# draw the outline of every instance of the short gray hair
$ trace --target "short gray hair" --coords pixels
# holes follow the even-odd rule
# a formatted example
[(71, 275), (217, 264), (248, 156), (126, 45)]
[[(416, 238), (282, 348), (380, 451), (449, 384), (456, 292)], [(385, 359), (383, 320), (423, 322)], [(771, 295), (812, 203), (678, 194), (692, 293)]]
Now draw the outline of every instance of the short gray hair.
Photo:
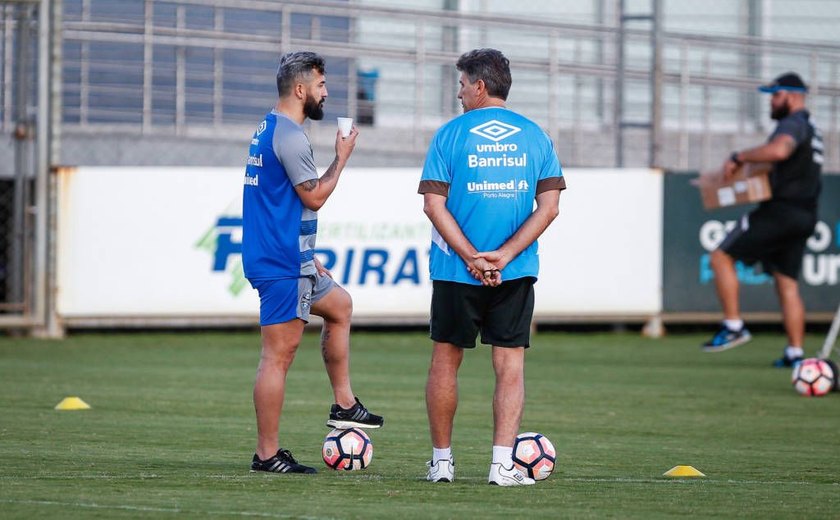
[(296, 83), (311, 75), (313, 70), (317, 70), (319, 74), (324, 74), (325, 66), (324, 59), (319, 55), (313, 52), (305, 51), (288, 52), (281, 57), (276, 76), (278, 95), (282, 97), (289, 94)]
[(462, 55), (456, 63), (456, 70), (465, 73), (471, 84), (480, 79), (483, 80), (489, 96), (506, 100), (512, 83), (508, 59), (499, 50), (488, 48), (471, 50)]

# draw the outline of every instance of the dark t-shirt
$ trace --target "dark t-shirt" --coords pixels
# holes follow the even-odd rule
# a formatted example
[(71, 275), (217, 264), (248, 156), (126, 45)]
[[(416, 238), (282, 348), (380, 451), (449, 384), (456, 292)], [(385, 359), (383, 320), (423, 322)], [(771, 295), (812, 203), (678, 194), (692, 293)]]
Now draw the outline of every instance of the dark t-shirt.
[(821, 190), (821, 172), (823, 161), (823, 144), (821, 135), (811, 119), (808, 110), (801, 110), (791, 114), (780, 120), (769, 141), (782, 134), (790, 136), (797, 144), (793, 153), (785, 160), (776, 163), (770, 175), (772, 198), (768, 203), (781, 202), (816, 211), (818, 198)]

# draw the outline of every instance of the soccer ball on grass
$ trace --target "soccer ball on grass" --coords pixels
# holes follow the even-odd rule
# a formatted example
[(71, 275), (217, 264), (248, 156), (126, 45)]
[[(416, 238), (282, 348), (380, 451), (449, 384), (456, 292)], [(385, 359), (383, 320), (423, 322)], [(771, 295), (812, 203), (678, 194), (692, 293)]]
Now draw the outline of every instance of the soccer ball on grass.
[(804, 396), (823, 396), (836, 388), (836, 375), (834, 370), (830, 363), (825, 360), (814, 358), (808, 358), (795, 365), (792, 373), (791, 380), (794, 387), (798, 393)]
[(554, 447), (547, 437), (541, 434), (533, 432), (526, 432), (518, 435), (515, 440), (513, 448), (513, 461), (515, 466), (529, 477), (538, 480), (544, 480), (551, 474), (555, 466), (556, 452)]
[(323, 459), (327, 466), (335, 470), (345, 470), (349, 471), (365, 469), (370, 464), (373, 453), (373, 446), (369, 437), (363, 430), (355, 428), (335, 429), (328, 433), (323, 443), (322, 454)]

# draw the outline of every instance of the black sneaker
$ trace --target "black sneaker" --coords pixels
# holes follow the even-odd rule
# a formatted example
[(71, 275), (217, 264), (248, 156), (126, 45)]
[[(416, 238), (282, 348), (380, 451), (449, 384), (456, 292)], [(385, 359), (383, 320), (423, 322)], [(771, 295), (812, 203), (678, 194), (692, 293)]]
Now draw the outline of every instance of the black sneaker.
[(261, 471), (279, 473), (293, 473), (312, 474), (317, 473), (315, 468), (299, 464), (288, 450), (280, 448), (274, 456), (266, 460), (260, 460), (255, 452), (251, 465), (251, 472)]
[(332, 404), (328, 420), (326, 426), (338, 429), (347, 429), (355, 427), (360, 428), (380, 428), (384, 422), (384, 418), (369, 412), (360, 401), (356, 397), (356, 403), (349, 409), (343, 409), (337, 404)]
[(741, 345), (751, 340), (751, 333), (744, 327), (737, 331), (733, 331), (724, 325), (720, 329), (709, 341), (702, 345), (703, 352), (718, 352), (727, 350)]

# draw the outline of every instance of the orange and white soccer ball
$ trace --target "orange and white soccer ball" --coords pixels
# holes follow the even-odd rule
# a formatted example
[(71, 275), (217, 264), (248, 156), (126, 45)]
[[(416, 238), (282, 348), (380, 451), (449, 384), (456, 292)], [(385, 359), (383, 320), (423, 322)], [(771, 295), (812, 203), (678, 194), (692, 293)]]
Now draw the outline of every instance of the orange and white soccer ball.
[(804, 396), (822, 396), (828, 393), (835, 388), (836, 375), (830, 364), (824, 360), (816, 358), (807, 358), (795, 366), (792, 373), (792, 383), (797, 392)]
[(531, 478), (538, 480), (543, 480), (549, 477), (555, 467), (556, 455), (555, 448), (548, 438), (539, 433), (531, 432), (518, 434), (515, 440), (513, 448), (513, 462), (517, 468)]
[(323, 443), (322, 454), (323, 459), (327, 466), (336, 470), (359, 470), (367, 468), (372, 460), (373, 450), (373, 445), (369, 437), (363, 430), (355, 428), (335, 429), (328, 433)]

